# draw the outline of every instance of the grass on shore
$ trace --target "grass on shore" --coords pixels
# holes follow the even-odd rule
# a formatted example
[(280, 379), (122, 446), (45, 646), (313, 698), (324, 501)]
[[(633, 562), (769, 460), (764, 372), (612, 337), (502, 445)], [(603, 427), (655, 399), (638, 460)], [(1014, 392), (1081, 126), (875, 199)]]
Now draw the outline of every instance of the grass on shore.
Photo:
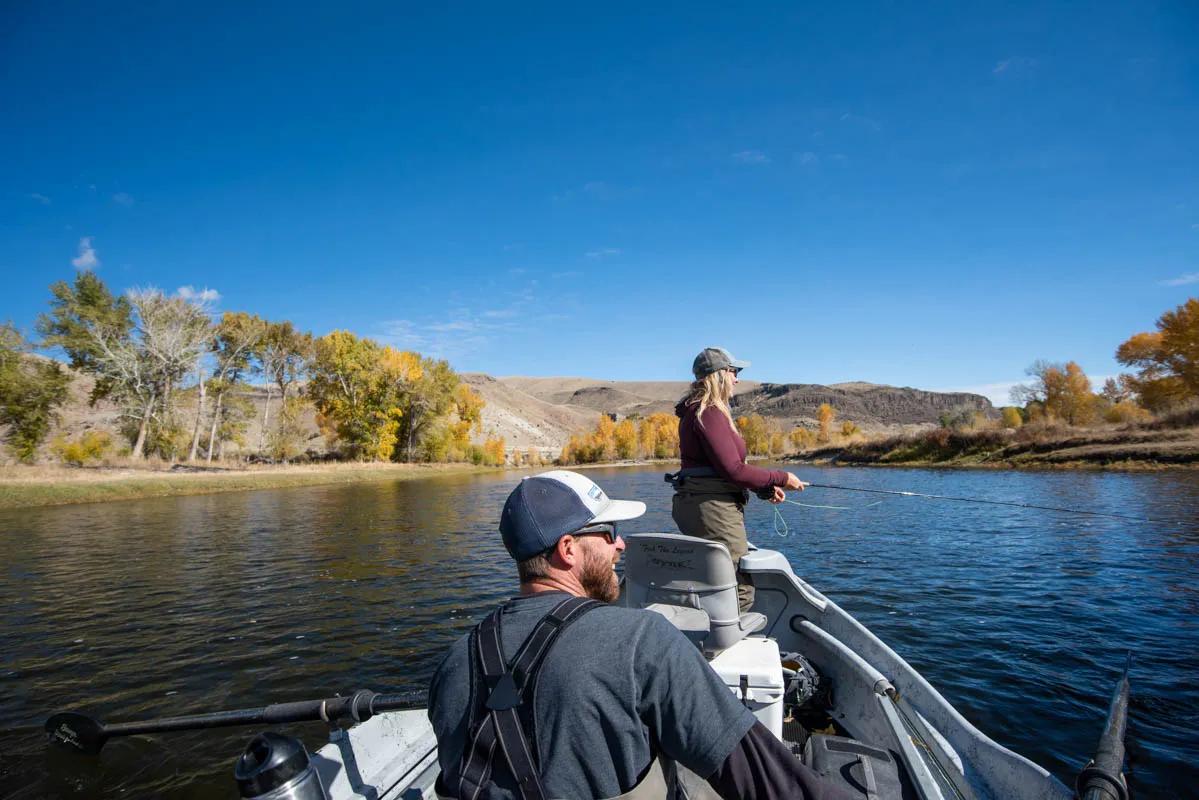
[(332, 464), (258, 467), (238, 469), (220, 468), (197, 468), (193, 471), (175, 471), (164, 469), (35, 467), (17, 466), (0, 467), (0, 509), (70, 504), (265, 489), (392, 480), (409, 480), (435, 476), (487, 471), (494, 469), (463, 464), (345, 464)]

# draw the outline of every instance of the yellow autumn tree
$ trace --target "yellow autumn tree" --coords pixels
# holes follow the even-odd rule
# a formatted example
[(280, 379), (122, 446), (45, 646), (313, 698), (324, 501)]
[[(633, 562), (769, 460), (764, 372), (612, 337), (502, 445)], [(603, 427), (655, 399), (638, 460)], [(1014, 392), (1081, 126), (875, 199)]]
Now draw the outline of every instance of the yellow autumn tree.
[(831, 426), (835, 417), (835, 409), (828, 403), (822, 403), (819, 407), (817, 413), (817, 419), (819, 427), (819, 432), (816, 439), (821, 443), (828, 443), (830, 439)]
[(770, 432), (765, 419), (759, 413), (747, 416), (741, 416), (736, 419), (737, 428), (745, 443), (748, 454), (753, 455), (768, 455), (770, 451)]
[(1139, 398), (1142, 406), (1153, 411), (1162, 411), (1182, 402), (1199, 398), (1199, 298), (1190, 298), (1185, 303), (1161, 315), (1156, 323), (1157, 331), (1138, 333), (1120, 345), (1116, 352), (1116, 358), (1120, 363), (1138, 370), (1136, 375), (1122, 376)]
[(343, 444), (349, 456), (364, 459), (387, 460), (394, 451), (399, 420), (403, 413), (403, 393), (406, 383), (419, 378), (419, 357), (382, 346), (369, 339), (361, 339), (347, 331), (334, 331), (316, 342), (306, 393), (314, 402), (322, 431)]
[[(1092, 390), (1090, 380), (1076, 362), (1070, 361), (1063, 365), (1044, 361), (1036, 361), (1026, 372), (1035, 379), (1032, 383), (1019, 386), (1013, 390), (1013, 398), (1026, 401), (1031, 420), (1041, 413), (1049, 421), (1059, 420), (1075, 426), (1084, 426), (1094, 422), (1097, 410), (1096, 397)], [(1034, 414), (1032, 407), (1033, 402), (1039, 405), (1039, 414)]]
[(614, 447), (617, 458), (624, 460), (628, 460), (636, 458), (638, 454), (638, 440), (637, 429), (632, 420), (627, 418), (615, 425), (614, 438)]
[(1015, 429), (1020, 428), (1023, 424), (1023, 417), (1018, 408), (1011, 406), (1002, 407), (1001, 414), (1002, 424), (1004, 428)]
[(650, 425), (653, 431), (652, 438), (652, 450), (645, 455), (649, 457), (661, 459), (677, 457), (679, 453), (678, 418), (672, 414), (664, 413), (656, 413), (649, 416), (646, 420)]
[(489, 435), (486, 439), (483, 445), (484, 463), (494, 466), (504, 465), (506, 459), (506, 445), (505, 438), (500, 436)]
[(796, 427), (787, 435), (792, 448), (802, 451), (811, 447), (815, 444), (816, 437), (814, 433), (806, 428)]
[(616, 424), (608, 414), (601, 414), (597, 421), (596, 427), (592, 435), (592, 447), (597, 451), (595, 461), (610, 461), (616, 456)]
[(654, 425), (649, 418), (643, 418), (638, 425), (638, 444), (641, 458), (652, 458), (656, 447), (656, 430)]

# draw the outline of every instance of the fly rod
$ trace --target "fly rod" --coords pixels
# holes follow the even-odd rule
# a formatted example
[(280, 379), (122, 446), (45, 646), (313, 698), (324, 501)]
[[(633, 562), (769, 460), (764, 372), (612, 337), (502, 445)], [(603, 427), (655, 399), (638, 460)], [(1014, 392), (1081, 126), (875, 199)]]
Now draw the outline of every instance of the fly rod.
[(918, 497), (928, 499), (1008, 506), (1013, 507), (1114, 518), (1138, 522), (1151, 522), (1163, 524), (1175, 524), (1164, 520), (1159, 520), (1107, 512), (1049, 506), (1027, 503), (938, 495), (906, 491), (888, 490), (841, 486), (805, 482), (806, 487), (880, 494), (907, 497)]

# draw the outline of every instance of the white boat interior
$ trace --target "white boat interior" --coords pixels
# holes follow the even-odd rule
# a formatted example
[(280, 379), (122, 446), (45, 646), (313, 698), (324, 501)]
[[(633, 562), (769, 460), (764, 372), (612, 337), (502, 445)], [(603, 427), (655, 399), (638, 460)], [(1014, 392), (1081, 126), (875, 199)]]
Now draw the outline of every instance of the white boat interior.
[[(866, 798), (917, 800), (1067, 800), (1075, 794), (1040, 766), (992, 741), (962, 716), (919, 673), (854, 618), (799, 577), (781, 553), (757, 548), (741, 559), (741, 571), (750, 576), (756, 593), (751, 611), (738, 613), (734, 567), (723, 545), (675, 533), (628, 535), (621, 603), (663, 614), (706, 654), (711, 665), (738, 698), (804, 762)], [(348, 730), (336, 731), (312, 759), (330, 798), (369, 798), (373, 800), (433, 800), (438, 767), (435, 738), (423, 710), (382, 713)], [(678, 795), (696, 800), (715, 796), (705, 781), (678, 768)]]

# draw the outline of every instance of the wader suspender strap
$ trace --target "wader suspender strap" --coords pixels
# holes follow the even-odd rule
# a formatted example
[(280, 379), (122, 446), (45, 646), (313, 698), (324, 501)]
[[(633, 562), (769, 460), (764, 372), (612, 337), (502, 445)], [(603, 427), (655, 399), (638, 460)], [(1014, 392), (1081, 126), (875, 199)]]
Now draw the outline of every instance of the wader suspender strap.
[(497, 742), (524, 800), (545, 800), (535, 755), (521, 723), (518, 708), (524, 701), (524, 690), (534, 683), (543, 658), (565, 627), (601, 603), (586, 598), (572, 597), (561, 602), (540, 620), (517, 654), (510, 669), (506, 665), (500, 634), (501, 609), (497, 609), (476, 628), (471, 639), (483, 672), (487, 697), (481, 708), (474, 706), (471, 730), (473, 735), (465, 750), (457, 796), (462, 800), (475, 800), (490, 777), (496, 756)]

